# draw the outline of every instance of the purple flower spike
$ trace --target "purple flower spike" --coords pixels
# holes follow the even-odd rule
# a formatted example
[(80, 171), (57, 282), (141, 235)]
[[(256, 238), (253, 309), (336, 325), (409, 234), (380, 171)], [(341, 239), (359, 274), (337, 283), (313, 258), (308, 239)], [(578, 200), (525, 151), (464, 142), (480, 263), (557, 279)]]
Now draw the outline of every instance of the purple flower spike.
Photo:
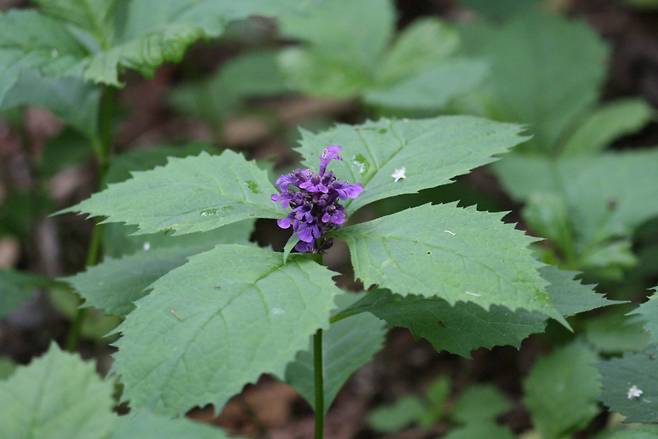
[(364, 189), (361, 185), (337, 180), (333, 173), (325, 171), (328, 165), (332, 160), (342, 160), (341, 153), (342, 147), (335, 145), (330, 145), (323, 150), (320, 157), (319, 173), (315, 173), (309, 169), (298, 169), (291, 173), (280, 176), (275, 183), (280, 193), (273, 194), (271, 199), (283, 207), (292, 209), (290, 213), (276, 222), (281, 229), (287, 229), (292, 226), (293, 232), (300, 240), (295, 247), (296, 251), (304, 253), (312, 252), (317, 253), (331, 247), (331, 240), (325, 236), (328, 232), (344, 224), (348, 219), (340, 200), (356, 199)]

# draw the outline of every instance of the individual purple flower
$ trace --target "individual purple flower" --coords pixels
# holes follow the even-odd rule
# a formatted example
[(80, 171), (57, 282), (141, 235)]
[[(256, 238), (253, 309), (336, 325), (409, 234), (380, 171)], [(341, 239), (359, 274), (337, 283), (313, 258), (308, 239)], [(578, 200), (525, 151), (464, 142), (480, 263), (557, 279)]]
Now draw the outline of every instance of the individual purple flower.
[(328, 232), (340, 226), (346, 222), (347, 216), (339, 201), (358, 198), (364, 188), (360, 185), (337, 180), (332, 171), (327, 172), (327, 167), (332, 160), (342, 160), (341, 153), (342, 147), (335, 145), (329, 145), (321, 152), (319, 173), (315, 173), (309, 169), (297, 169), (291, 173), (280, 176), (275, 183), (280, 192), (272, 195), (272, 200), (278, 203), (284, 208), (292, 209), (287, 215), (277, 221), (278, 226), (284, 229), (292, 228), (299, 241), (294, 248), (299, 252), (319, 252), (329, 247), (332, 243), (326, 236)]

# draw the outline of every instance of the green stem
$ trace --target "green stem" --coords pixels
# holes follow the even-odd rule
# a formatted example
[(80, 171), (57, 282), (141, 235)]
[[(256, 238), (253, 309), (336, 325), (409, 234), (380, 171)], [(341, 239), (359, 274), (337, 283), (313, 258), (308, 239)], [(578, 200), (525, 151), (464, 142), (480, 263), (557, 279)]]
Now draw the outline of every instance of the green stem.
[[(114, 98), (115, 90), (109, 87), (104, 87), (101, 96), (98, 120), (98, 130), (99, 134), (92, 142), (96, 156), (98, 171), (97, 189), (100, 189), (110, 164), (111, 154), (111, 137), (114, 107)], [(86, 315), (86, 308), (78, 307), (76, 314), (68, 333), (65, 346), (67, 350), (72, 351), (77, 350), (84, 320)], [(85, 263), (86, 267), (92, 266), (98, 263), (101, 259), (102, 237), (102, 226), (97, 224), (93, 229)]]
[(324, 405), (323, 360), (323, 345), (323, 333), (322, 329), (318, 329), (313, 338), (314, 364), (314, 384), (315, 402), (314, 406), (315, 412), (315, 439), (323, 439), (324, 435), (324, 418), (325, 414)]

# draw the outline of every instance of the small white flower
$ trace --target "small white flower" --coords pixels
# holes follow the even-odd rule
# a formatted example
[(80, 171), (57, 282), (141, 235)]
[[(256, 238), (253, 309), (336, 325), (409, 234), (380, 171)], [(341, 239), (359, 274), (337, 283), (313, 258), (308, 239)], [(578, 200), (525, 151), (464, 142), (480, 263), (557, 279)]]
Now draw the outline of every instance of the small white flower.
[(403, 167), (395, 169), (391, 177), (394, 178), (394, 181), (397, 182), (401, 179), (405, 179), (406, 177), (405, 172), (406, 174), (406, 169), (403, 165)]
[(148, 242), (144, 242), (143, 246), (143, 250), (145, 251), (149, 251), (151, 247), (150, 243)]
[(631, 400), (636, 399), (642, 396), (643, 393), (644, 392), (635, 385), (632, 385), (628, 390), (627, 395), (627, 399)]

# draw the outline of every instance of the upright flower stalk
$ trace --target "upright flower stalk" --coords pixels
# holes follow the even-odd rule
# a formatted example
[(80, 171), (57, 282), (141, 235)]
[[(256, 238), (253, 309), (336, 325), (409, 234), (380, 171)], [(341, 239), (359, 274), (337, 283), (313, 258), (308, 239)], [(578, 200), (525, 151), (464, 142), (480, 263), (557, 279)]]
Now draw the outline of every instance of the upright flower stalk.
[(310, 169), (297, 169), (291, 173), (280, 176), (275, 183), (280, 192), (272, 195), (272, 200), (278, 203), (284, 208), (291, 208), (290, 213), (277, 221), (278, 226), (284, 229), (292, 228), (299, 241), (294, 248), (299, 252), (306, 253), (318, 253), (330, 247), (332, 243), (327, 237), (328, 232), (340, 226), (346, 222), (347, 216), (340, 202), (344, 200), (357, 198), (364, 189), (361, 185), (338, 180), (331, 171), (326, 170), (332, 160), (342, 160), (341, 153), (343, 147), (336, 145), (330, 145), (323, 150), (320, 157), (319, 173), (315, 173)]

